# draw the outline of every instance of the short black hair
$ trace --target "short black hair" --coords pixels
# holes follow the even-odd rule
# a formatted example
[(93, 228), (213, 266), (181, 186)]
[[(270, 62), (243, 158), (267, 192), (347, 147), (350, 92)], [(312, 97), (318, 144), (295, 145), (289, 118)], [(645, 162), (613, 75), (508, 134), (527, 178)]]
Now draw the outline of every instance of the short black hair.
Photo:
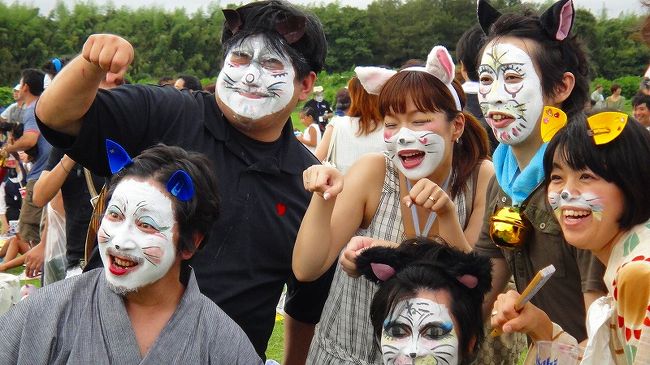
[(582, 112), (586, 103), (589, 99), (589, 73), (587, 55), (584, 48), (575, 35), (569, 36), (561, 41), (551, 38), (543, 27), (539, 16), (532, 14), (532, 10), (528, 9), (520, 13), (504, 14), (495, 21), (491, 28), (486, 40), (486, 44), (496, 39), (504, 37), (512, 37), (533, 40), (537, 46), (530, 56), (540, 73), (540, 78), (543, 94), (548, 97), (554, 96), (557, 88), (562, 84), (563, 77), (565, 72), (571, 72), (575, 78), (575, 84), (569, 97), (562, 103), (561, 108), (570, 117), (577, 113)]
[(572, 169), (577, 171), (589, 169), (608, 182), (615, 184), (622, 192), (624, 199), (623, 212), (617, 223), (622, 230), (627, 230), (650, 219), (650, 204), (648, 200), (648, 189), (650, 182), (650, 132), (633, 118), (629, 116), (626, 126), (618, 137), (606, 144), (597, 145), (590, 136), (585, 114), (580, 113), (570, 120), (567, 126), (559, 131), (550, 142), (544, 156), (544, 169), (546, 177), (545, 182), (547, 186), (550, 182), (550, 174), (553, 168), (553, 162), (556, 154)]
[[(377, 344), (380, 340), (384, 322), (395, 309), (397, 304), (404, 299), (412, 298), (421, 290), (443, 290), (449, 292), (451, 299), (450, 311), (458, 325), (457, 331), (461, 364), (471, 364), (484, 338), (482, 307), (484, 296), (491, 288), (491, 265), (488, 258), (480, 256), (476, 253), (465, 253), (451, 247), (440, 237), (432, 239), (422, 238), (406, 240), (396, 248), (381, 247), (381, 246), (369, 248), (357, 257), (357, 268), (367, 278), (381, 284), (373, 298), (370, 309), (370, 317)], [(383, 282), (377, 279), (372, 268), (377, 263), (387, 265), (395, 270), (395, 274)], [(470, 275), (476, 279), (476, 285), (471, 288), (460, 282), (459, 278)], [(472, 339), (476, 340), (471, 348)]]
[(313, 120), (314, 123), (318, 123), (319, 119), (319, 115), (318, 111), (314, 108), (309, 106), (304, 106), (301, 112), (304, 115), (310, 116)]
[[(234, 45), (240, 44), (248, 37), (259, 34), (264, 35), (273, 49), (279, 52), (288, 54), (296, 71), (297, 79), (304, 79), (311, 71), (318, 73), (323, 69), (327, 51), (327, 44), (322, 26), (318, 18), (285, 1), (270, 0), (250, 3), (236, 9), (242, 21), (241, 27), (235, 34), (224, 24), (221, 39), (225, 56)], [(289, 44), (275, 29), (278, 22), (285, 20), (290, 16), (305, 17), (304, 35), (296, 42)]]
[(197, 77), (190, 75), (182, 74), (184, 75), (179, 75), (179, 77), (178, 78), (183, 80), (184, 82), (184, 89), (190, 89), (188, 90), (198, 91), (202, 90), (202, 86), (200, 81)]
[(196, 250), (194, 243), (194, 234), (198, 233), (204, 236), (201, 246), (208, 241), (208, 234), (219, 213), (219, 199), (217, 191), (217, 179), (212, 162), (204, 155), (199, 153), (186, 151), (179, 147), (159, 144), (145, 150), (139, 155), (133, 159), (133, 163), (112, 176), (109, 183), (107, 200), (111, 197), (118, 184), (126, 177), (133, 177), (141, 179), (153, 179), (164, 187), (169, 179), (176, 171), (181, 169), (188, 173), (194, 185), (195, 195), (189, 200), (184, 202), (172, 197), (172, 204), (176, 221), (178, 225), (178, 252), (192, 252)]
[(650, 108), (650, 96), (640, 92), (641, 93), (636, 94), (632, 99), (632, 103), (633, 107), (635, 107), (639, 105), (644, 104), (649, 108)]
[(45, 74), (41, 71), (37, 69), (30, 68), (22, 70), (21, 75), (24, 84), (28, 85), (30, 93), (35, 96), (40, 96), (44, 89), (44, 80)]
[(480, 52), (484, 45), (486, 37), (478, 23), (473, 26), (466, 31), (465, 31), (456, 44), (456, 52), (457, 58), (462, 64), (470, 80), (477, 82), (479, 79), (478, 68)]

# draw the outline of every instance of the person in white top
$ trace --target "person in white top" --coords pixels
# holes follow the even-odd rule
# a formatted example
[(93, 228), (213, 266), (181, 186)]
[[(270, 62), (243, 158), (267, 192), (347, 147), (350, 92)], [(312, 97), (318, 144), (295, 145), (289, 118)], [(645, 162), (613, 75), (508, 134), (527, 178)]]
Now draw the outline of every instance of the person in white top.
[(304, 126), (306, 127), (303, 133), (296, 134), (296, 138), (302, 143), (313, 153), (315, 153), (316, 148), (321, 140), (322, 135), (320, 128), (318, 124), (318, 111), (309, 106), (305, 106), (300, 113), (300, 119)]
[[(348, 90), (350, 95), (351, 103), (346, 116), (333, 118), (327, 127), (323, 136), (322, 142), (316, 150), (315, 154), (318, 159), (322, 161), (326, 160), (336, 166), (338, 170), (345, 174), (352, 164), (363, 155), (372, 152), (381, 152), (386, 149), (383, 137), (383, 131), (382, 118), (378, 108), (378, 96), (369, 94), (363, 87), (355, 75), (348, 83)], [(330, 150), (330, 157), (326, 156)], [(329, 149), (330, 144), (334, 145)]]

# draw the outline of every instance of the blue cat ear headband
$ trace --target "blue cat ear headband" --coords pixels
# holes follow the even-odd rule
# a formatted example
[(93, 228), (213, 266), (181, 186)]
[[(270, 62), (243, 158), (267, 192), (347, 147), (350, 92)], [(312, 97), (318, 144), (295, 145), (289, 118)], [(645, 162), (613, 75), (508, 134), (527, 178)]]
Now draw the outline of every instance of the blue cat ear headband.
[[(181, 201), (185, 202), (191, 200), (195, 193), (192, 180), (188, 173), (180, 168), (169, 178), (166, 184), (166, 188), (169, 192), (171, 194)], [(106, 149), (109, 166), (112, 174), (115, 174), (134, 163), (124, 148), (117, 143), (109, 139), (106, 139)]]
[(51, 61), (51, 62), (54, 66), (57, 73), (61, 71), (62, 67), (62, 63), (60, 59), (56, 58), (53, 58)]

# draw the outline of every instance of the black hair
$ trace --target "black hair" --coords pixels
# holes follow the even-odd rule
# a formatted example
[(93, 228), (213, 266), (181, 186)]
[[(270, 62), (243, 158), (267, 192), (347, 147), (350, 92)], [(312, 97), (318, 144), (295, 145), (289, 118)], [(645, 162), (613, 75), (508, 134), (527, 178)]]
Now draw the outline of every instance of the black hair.
[(28, 85), (30, 93), (35, 96), (40, 96), (44, 89), (44, 78), (45, 74), (41, 71), (36, 69), (31, 68), (22, 70), (21, 75), (24, 84)]
[(499, 17), (491, 27), (486, 40), (486, 44), (496, 39), (507, 37), (523, 38), (534, 41), (537, 46), (529, 53), (540, 75), (540, 79), (543, 93), (546, 97), (551, 97), (555, 94), (558, 87), (562, 85), (563, 76), (565, 72), (571, 72), (575, 79), (575, 84), (569, 97), (562, 103), (561, 108), (570, 117), (582, 111), (589, 98), (589, 73), (587, 55), (583, 47), (574, 34), (560, 41), (550, 37), (540, 21), (540, 16), (532, 15), (532, 11), (529, 9), (519, 13), (505, 14)]
[(639, 105), (644, 104), (650, 109), (650, 95), (647, 95), (643, 93), (637, 93), (632, 99), (632, 103), (633, 107), (635, 107)]
[(178, 78), (183, 80), (184, 84), (183, 88), (186, 89), (194, 91), (200, 91), (202, 90), (202, 86), (200, 81), (197, 77), (190, 75), (179, 75)]
[(309, 106), (305, 106), (301, 111), (302, 114), (305, 115), (310, 116), (312, 119), (314, 123), (318, 123), (319, 119), (319, 115), (318, 111), (314, 108)]
[(170, 177), (178, 170), (184, 170), (192, 179), (195, 195), (189, 200), (184, 202), (172, 196), (171, 198), (175, 217), (178, 225), (178, 252), (192, 252), (196, 250), (194, 243), (194, 237), (196, 233), (203, 235), (201, 246), (208, 241), (208, 234), (219, 213), (219, 198), (217, 192), (217, 179), (212, 162), (205, 156), (199, 153), (186, 151), (179, 147), (159, 144), (145, 150), (139, 155), (133, 159), (133, 163), (111, 177), (109, 184), (107, 200), (111, 197), (118, 184), (126, 177), (133, 177), (141, 179), (152, 179), (165, 187)]
[[(474, 253), (465, 253), (451, 247), (441, 238), (438, 237), (432, 240), (425, 238), (406, 240), (398, 248), (382, 247), (372, 247), (362, 252), (357, 259), (357, 268), (367, 279), (379, 283), (380, 287), (373, 297), (370, 310), (370, 316), (377, 344), (381, 335), (384, 322), (393, 312), (400, 301), (413, 297), (421, 290), (443, 290), (449, 292), (451, 299), (451, 312), (458, 325), (457, 331), (461, 364), (471, 364), (484, 338), (482, 308), (484, 296), (491, 289), (491, 265), (489, 259)], [(385, 281), (379, 280), (373, 270), (373, 264), (382, 264), (390, 266), (396, 273)], [(458, 279), (464, 276), (472, 276), (475, 280), (475, 287), (468, 287)], [(470, 347), (474, 338), (476, 342)]]
[(614, 83), (613, 83), (610, 88), (610, 92), (613, 94), (616, 90), (621, 89), (622, 91), (622, 88), (620, 84)]
[[(224, 24), (221, 39), (225, 56), (232, 47), (241, 43), (250, 36), (261, 34), (267, 39), (272, 49), (280, 53), (289, 55), (291, 61), (296, 71), (297, 78), (301, 80), (312, 71), (318, 73), (323, 69), (327, 50), (327, 44), (321, 23), (315, 16), (300, 9), (285, 1), (271, 0), (250, 3), (236, 9), (242, 23), (238, 30), (234, 33)], [(300, 39), (290, 44), (275, 30), (278, 23), (290, 17), (305, 17), (304, 34)]]
[(462, 63), (463, 67), (467, 73), (469, 80), (477, 82), (479, 79), (478, 68), (480, 52), (485, 43), (485, 35), (479, 24), (476, 24), (466, 31), (465, 31), (456, 44), (456, 51), (457, 59)]
[(650, 132), (633, 118), (629, 116), (626, 125), (618, 137), (606, 144), (596, 145), (593, 139), (589, 134), (589, 130), (585, 115), (581, 113), (571, 119), (567, 126), (559, 131), (550, 142), (544, 156), (545, 182), (547, 186), (550, 182), (550, 175), (553, 168), (553, 162), (556, 155), (572, 169), (577, 171), (589, 169), (608, 182), (615, 184), (622, 192), (624, 199), (623, 212), (618, 221), (619, 227), (624, 230), (629, 229), (650, 219), (650, 202), (647, 188), (650, 184), (650, 151)]

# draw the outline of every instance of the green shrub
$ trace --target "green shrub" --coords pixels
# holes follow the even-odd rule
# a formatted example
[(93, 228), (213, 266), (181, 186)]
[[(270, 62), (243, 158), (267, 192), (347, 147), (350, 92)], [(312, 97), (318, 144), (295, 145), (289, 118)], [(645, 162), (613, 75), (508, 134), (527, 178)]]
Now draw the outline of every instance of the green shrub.
[(9, 105), (14, 102), (13, 95), (13, 87), (0, 87), (0, 106), (5, 107)]

